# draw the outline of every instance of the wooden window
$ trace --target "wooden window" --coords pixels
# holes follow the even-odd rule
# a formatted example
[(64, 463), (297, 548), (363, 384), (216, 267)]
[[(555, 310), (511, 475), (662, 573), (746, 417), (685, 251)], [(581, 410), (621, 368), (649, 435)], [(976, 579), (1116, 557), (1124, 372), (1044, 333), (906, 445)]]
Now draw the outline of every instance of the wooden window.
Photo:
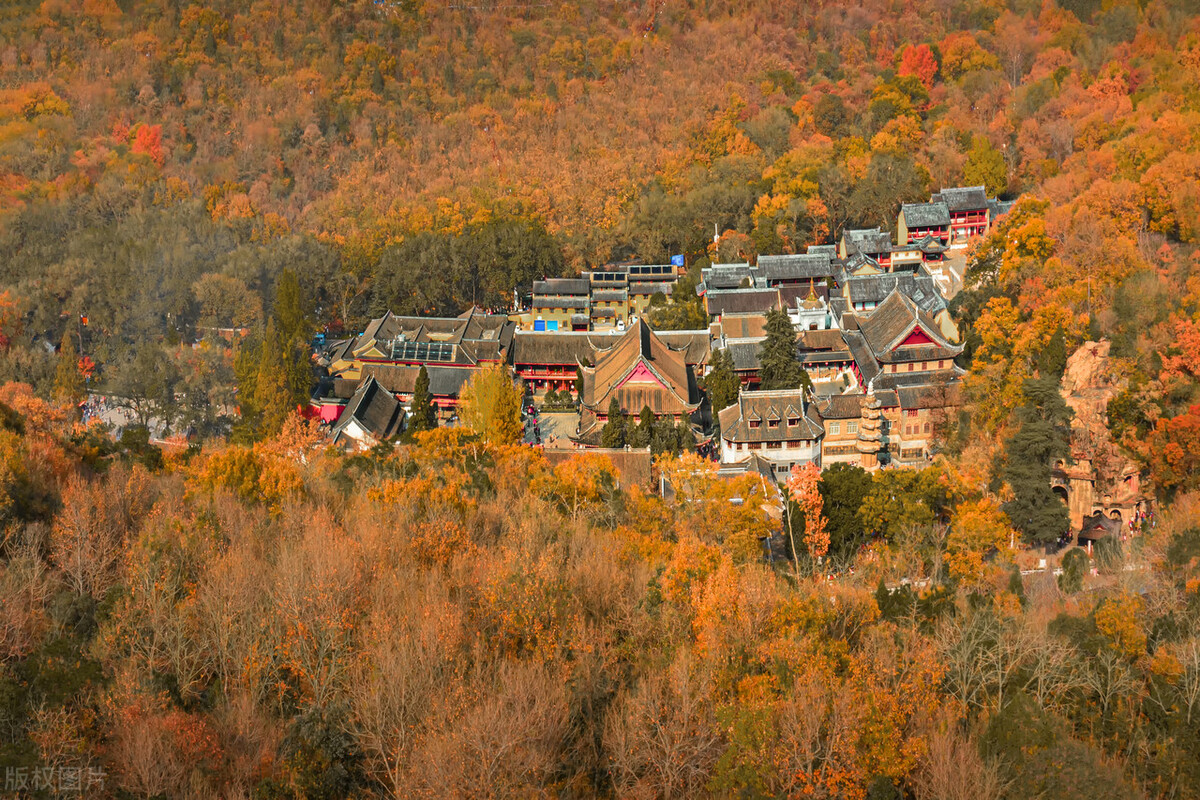
[(772, 420), (768, 420), (768, 427), (772, 429), (779, 427), (779, 419), (774, 419)]
[(748, 421), (749, 423), (749, 428), (754, 429), (760, 427), (760, 421), (752, 419)]
[(840, 423), (836, 422), (830, 422), (829, 425), (829, 431), (830, 435), (840, 435)]
[(857, 434), (858, 430), (858, 423), (852, 421), (847, 423), (847, 434)]
[(787, 423), (789, 427), (797, 427), (800, 423), (800, 419), (797, 417), (789, 417)]
[(919, 414), (917, 409), (907, 409), (905, 414), (909, 417), (915, 417)]

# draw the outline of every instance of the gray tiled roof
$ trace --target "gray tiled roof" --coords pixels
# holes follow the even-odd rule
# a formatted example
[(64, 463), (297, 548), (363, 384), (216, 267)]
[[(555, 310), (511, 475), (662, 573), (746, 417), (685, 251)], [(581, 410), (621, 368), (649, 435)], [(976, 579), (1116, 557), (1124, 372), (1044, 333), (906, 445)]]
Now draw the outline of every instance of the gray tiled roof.
[(752, 287), (754, 280), (754, 273), (749, 264), (727, 264), (723, 265), (715, 265), (702, 271), (702, 276), (707, 289), (732, 289), (739, 288), (745, 280), (749, 280)]
[(682, 353), (685, 363), (693, 366), (706, 363), (711, 355), (709, 334), (708, 330), (680, 330), (678, 331), (654, 331), (660, 340), (671, 350)]
[(715, 316), (730, 313), (764, 313), (781, 305), (780, 292), (776, 289), (733, 289), (718, 291), (709, 291), (705, 297), (708, 313)]
[[(369, 364), (364, 366), (362, 372), (364, 379), (373, 378), (389, 392), (396, 393), (411, 394), (414, 390), (420, 367), (382, 364)], [(474, 372), (471, 368), (428, 366), (426, 368), (430, 383), (430, 395), (442, 397), (457, 397), (462, 388)]]
[(896, 408), (899, 404), (897, 393), (891, 390), (882, 390), (876, 389), (875, 395), (882, 408)]
[(759, 256), (756, 266), (757, 277), (766, 281), (789, 280), (814, 280), (831, 277), (836, 273), (828, 254), (791, 254), (789, 255), (767, 255)]
[(848, 351), (847, 346), (840, 330), (812, 330), (808, 331), (799, 331), (798, 336), (798, 350), (803, 351), (811, 350), (822, 351)]
[(867, 384), (877, 376), (880, 370), (878, 362), (875, 357), (863, 334), (859, 331), (845, 331), (843, 335), (861, 375), (862, 381)]
[(829, 299), (829, 307), (838, 323), (841, 324), (840, 321), (847, 310), (847, 305), (843, 296), (831, 296)]
[(581, 332), (518, 331), (514, 339), (512, 349), (512, 360), (514, 364), (547, 365), (573, 365), (579, 362), (595, 363), (596, 343), (608, 347), (616, 340), (609, 337)]
[(897, 289), (906, 293), (912, 286), (912, 277), (910, 273), (891, 273), (879, 275), (855, 276), (848, 277), (845, 284), (845, 290), (852, 303), (872, 302), (881, 303), (892, 291)]
[(921, 268), (916, 272), (897, 272), (881, 275), (851, 276), (846, 279), (845, 289), (853, 303), (866, 302), (882, 303), (892, 291), (896, 290), (913, 300), (918, 307), (927, 314), (934, 315), (946, 308), (946, 304), (932, 277)]
[(946, 204), (941, 202), (931, 202), (916, 204), (904, 204), (900, 209), (905, 221), (906, 227), (911, 228), (917, 227), (921, 228), (928, 227), (948, 226), (950, 222), (949, 211)]
[(857, 253), (869, 254), (890, 252), (892, 244), (892, 238), (890, 232), (875, 228), (870, 229), (851, 229), (843, 231), (843, 236), (846, 242), (848, 256)]
[(733, 360), (735, 371), (754, 371), (760, 368), (759, 354), (763, 340), (731, 343), (726, 347)]
[(537, 281), (533, 282), (532, 292), (535, 296), (540, 295), (587, 295), (590, 290), (590, 281), (585, 278), (578, 278), (572, 279), (560, 278)]
[[(722, 439), (735, 442), (758, 442), (820, 439), (825, 434), (819, 418), (815, 419), (803, 397), (803, 389), (790, 390), (762, 391), (741, 391), (737, 402), (719, 413)], [(750, 419), (761, 420), (757, 428), (750, 428), (748, 423)], [(768, 424), (772, 419), (779, 422), (775, 428)], [(789, 420), (793, 420), (797, 424), (789, 425)]]
[(818, 406), (818, 411), (823, 418), (836, 420), (847, 419), (858, 419), (861, 415), (861, 402), (864, 395), (860, 393), (833, 395), (821, 401)]
[(339, 434), (354, 421), (367, 431), (380, 440), (387, 439), (399, 430), (402, 420), (402, 408), (399, 402), (372, 377), (367, 377), (362, 381), (332, 428), (335, 435)]
[(1008, 213), (1015, 205), (1017, 201), (1011, 201), (991, 200), (989, 202), (990, 214), (993, 224), (998, 217)]
[(920, 250), (925, 253), (943, 253), (948, 249), (939, 240), (928, 234), (920, 239), (905, 246), (899, 246), (895, 249), (910, 249), (915, 248)]
[[(861, 331), (874, 356), (881, 361), (906, 360), (918, 360), (932, 358), (951, 358), (963, 349), (945, 340), (935, 322), (909, 298), (898, 291), (893, 291), (867, 318), (859, 323)], [(919, 348), (908, 348), (898, 356), (892, 353), (908, 330), (918, 322), (932, 340), (934, 344)]]
[(981, 210), (988, 208), (989, 202), (984, 185), (979, 186), (943, 188), (939, 193), (933, 195), (932, 200), (939, 200), (945, 204), (949, 211), (955, 212)]

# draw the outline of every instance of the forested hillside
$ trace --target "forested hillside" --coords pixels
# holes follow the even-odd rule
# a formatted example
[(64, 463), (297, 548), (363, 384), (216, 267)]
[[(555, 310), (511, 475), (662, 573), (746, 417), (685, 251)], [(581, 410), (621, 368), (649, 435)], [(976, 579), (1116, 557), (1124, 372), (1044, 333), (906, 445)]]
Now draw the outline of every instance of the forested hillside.
[[(8, 790), (48, 798), (75, 778), (91, 797), (798, 797), (859, 798), (1200, 797), (1200, 14), (1191, 0), (867, 0), (859, 4), (661, 0), (565, 3), (272, 0), (14, 0), (0, 6), (0, 769)], [(667, 500), (623, 484), (610, 461), (581, 455), (558, 465), (490, 430), (439, 429), (357, 456), (334, 450), (290, 409), (308, 393), (308, 337), (356, 330), (380, 311), (447, 314), (511, 304), (514, 287), (618, 259), (736, 261), (832, 241), (844, 226), (894, 226), (898, 205), (962, 183), (1020, 201), (968, 255), (967, 286), (952, 305), (965, 339), (965, 408), (939, 425), (940, 454), (927, 469), (870, 472), (840, 464), (797, 488), (783, 533), (788, 559), (763, 559), (765, 484), (754, 476), (728, 482), (691, 454), (656, 463), (675, 491)], [(1062, 574), (1019, 575), (1064, 528), (1065, 510), (1050, 489), (1050, 464), (1081, 448), (1110, 490), (1117, 455), (1131, 458), (1156, 501), (1156, 515), (1121, 542), (1062, 558)], [(78, 417), (78, 400), (98, 390), (195, 437), (191, 445), (160, 449), (134, 428), (118, 441)], [(1062, 390), (1069, 357), (1085, 341), (1108, 346), (1097, 381), (1112, 395), (1096, 428), (1073, 434)]]
[[(9, 367), (48, 391), (50, 365), (33, 340), (59, 343), (66, 318), (88, 315), (88, 350), (104, 372), (132, 358), (131, 346), (194, 336), (196, 324), (242, 325), (262, 314), (218, 299), (256, 294), (269, 309), (279, 269), (289, 265), (303, 281), (316, 325), (353, 326), (375, 310), (458, 312), (468, 304), (506, 305), (514, 287), (545, 275), (631, 256), (654, 262), (678, 251), (705, 258), (714, 225), (726, 233), (719, 255), (728, 260), (829, 242), (845, 225), (893, 225), (898, 205), (947, 184), (984, 183), (992, 193), (1036, 195), (1049, 204), (1032, 212), (1058, 250), (1028, 252), (1039, 269), (1052, 254), (1065, 267), (1046, 274), (1077, 290), (1083, 273), (1095, 273), (1090, 308), (1081, 294), (1062, 298), (1071, 313), (1105, 321), (1116, 281), (1188, 265), (1195, 228), (1198, 35), (1186, 0), (1133, 3), (870, 2), (851, 8), (835, 4), (675, 2), (467, 5), (409, 2), (62, 2), (9, 2), (0, 21), (0, 182), (3, 192), (0, 244), (12, 304), (4, 333), (20, 348)], [(207, 294), (196, 284), (216, 277), (246, 289)]]
[[(414, 444), (350, 457), (322, 449), (322, 435), (296, 418), (262, 443), (173, 456), (80, 433), (61, 412), (13, 385), (1, 388), (4, 540), (0, 576), (0, 768), (27, 789), (52, 790), (81, 775), (89, 797), (300, 798), (488, 796), (942, 798), (1196, 797), (1200, 789), (1200, 584), (1196, 494), (1182, 498), (1133, 544), (1066, 560), (1062, 578), (1015, 574), (1007, 544), (1013, 533), (997, 504), (951, 465), (870, 474), (844, 464), (821, 477), (821, 503), (803, 512), (825, 524), (795, 533), (797, 562), (767, 564), (757, 541), (771, 525), (760, 509), (766, 489), (754, 473), (733, 481), (716, 477), (714, 464), (686, 455), (657, 465), (677, 490), (669, 502), (618, 481), (608, 458), (583, 453), (552, 468), (540, 451), (446, 428), (420, 434)], [(811, 555), (827, 545), (831, 565), (851, 556), (856, 570), (828, 581)], [(925, 571), (940, 577), (936, 588), (884, 587)]]

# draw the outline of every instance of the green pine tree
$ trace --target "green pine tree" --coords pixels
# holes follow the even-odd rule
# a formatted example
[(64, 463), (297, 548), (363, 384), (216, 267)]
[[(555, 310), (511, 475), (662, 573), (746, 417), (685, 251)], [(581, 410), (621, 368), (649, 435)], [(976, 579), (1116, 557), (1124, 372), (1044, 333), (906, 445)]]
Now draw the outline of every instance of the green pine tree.
[(1005, 464), (1003, 473), (1014, 494), (1014, 499), (1004, 505), (1004, 510), (1014, 526), (1032, 543), (1042, 543), (1054, 540), (1069, 529), (1068, 509), (1050, 487), (1054, 460), (1067, 458), (1070, 453), (1070, 421), (1072, 414), (1059, 393), (1057, 377), (1027, 379), (1024, 385), (1026, 403), (1015, 411), (1019, 428), (1005, 443)]
[(307, 346), (311, 338), (311, 328), (306, 310), (302, 291), (296, 276), (290, 269), (284, 269), (276, 283), (275, 316), (281, 340), (288, 341), (299, 339)]
[(79, 404), (83, 400), (85, 393), (85, 384), (79, 369), (79, 356), (74, 339), (68, 329), (63, 335), (59, 350), (58, 359), (53, 387), (53, 397), (57, 402), (74, 406)]
[(278, 432), (294, 407), (292, 392), (289, 382), (289, 373), (281, 340), (272, 319), (268, 324), (259, 354), (254, 390), (254, 406), (259, 414), (257, 432), (258, 438), (266, 438)]
[(261, 410), (257, 404), (257, 389), (258, 367), (262, 345), (256, 335), (241, 341), (237, 347), (233, 366), (237, 389), (237, 402), (241, 417), (234, 425), (233, 436), (234, 440), (243, 443), (252, 441), (256, 438), (255, 433), (258, 429)]
[(311, 347), (308, 339), (299, 336), (293, 335), (284, 349), (287, 357), (286, 369), (287, 373), (287, 380), (291, 402), (293, 406), (306, 404), (311, 394), (314, 382), (311, 355)]
[(410, 413), (408, 419), (409, 426), (406, 432), (409, 439), (413, 434), (423, 431), (431, 430), (437, 427), (437, 419), (433, 398), (430, 392), (430, 383), (427, 369), (423, 364), (419, 370), (410, 407)]
[(740, 381), (735, 371), (732, 356), (726, 348), (715, 351), (711, 364), (712, 368), (705, 378), (705, 387), (714, 416), (721, 410), (736, 402), (740, 389)]
[(797, 335), (784, 309), (772, 309), (766, 316), (766, 337), (760, 348), (760, 363), (759, 376), (760, 388), (766, 390), (794, 389), (802, 387), (811, 388), (811, 380), (796, 358)]
[(646, 404), (639, 414), (639, 422), (635, 427), (628, 431), (628, 444), (633, 447), (642, 448), (650, 445), (654, 434), (655, 418), (650, 408)]
[(1035, 365), (1041, 377), (1049, 377), (1060, 381), (1064, 373), (1067, 360), (1065, 337), (1064, 330), (1060, 326), (1051, 337), (1044, 348), (1037, 354)]
[(626, 422), (617, 398), (613, 396), (608, 407), (608, 420), (601, 430), (601, 443), (603, 447), (612, 448), (621, 448), (627, 444), (628, 436)]

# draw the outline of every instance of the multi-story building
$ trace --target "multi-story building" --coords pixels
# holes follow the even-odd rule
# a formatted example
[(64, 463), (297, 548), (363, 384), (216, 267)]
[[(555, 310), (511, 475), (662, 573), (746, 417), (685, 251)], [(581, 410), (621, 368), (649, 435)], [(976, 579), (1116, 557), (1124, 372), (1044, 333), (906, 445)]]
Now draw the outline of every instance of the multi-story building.
[(992, 204), (997, 201), (989, 200), (984, 186), (944, 188), (940, 192), (932, 195), (932, 201), (943, 203), (948, 211), (948, 225), (950, 233), (950, 245), (956, 247), (965, 246), (971, 238), (986, 235), (990, 229)]
[(736, 463), (756, 454), (772, 462), (777, 481), (784, 481), (793, 466), (808, 463), (821, 464), (821, 441), (825, 433), (821, 420), (801, 389), (778, 391), (742, 391), (736, 403), (720, 412), (721, 461), (728, 464)]
[(837, 244), (837, 256), (844, 262), (856, 256), (864, 256), (888, 272), (891, 262), (892, 243), (890, 233), (879, 228), (869, 229), (845, 229)]
[(644, 315), (654, 296), (659, 294), (669, 298), (679, 277), (678, 267), (667, 265), (629, 265), (625, 267), (629, 308), (629, 315), (640, 317)]
[(854, 359), (854, 372), (860, 386), (868, 386), (880, 376), (910, 375), (924, 377), (926, 373), (956, 370), (954, 359), (962, 350), (962, 346), (950, 341), (942, 332), (935, 321), (908, 296), (894, 289), (884, 302), (868, 316), (845, 317), (843, 335)]
[(644, 314), (656, 294), (669, 297), (679, 276), (678, 268), (672, 265), (645, 265), (616, 264), (582, 274), (580, 278), (558, 278), (534, 282), (529, 316), (532, 329), (550, 331), (581, 331), (611, 329), (622, 330), (636, 317)]
[(984, 186), (945, 188), (931, 195), (930, 202), (903, 205), (897, 221), (898, 240), (901, 245), (918, 243), (924, 236), (931, 236), (945, 246), (954, 249), (964, 248), (973, 238), (987, 235), (998, 218), (1009, 211), (1014, 203), (988, 197)]
[(589, 330), (591, 323), (591, 282), (586, 278), (557, 278), (534, 282), (531, 309), (535, 330)]
[(897, 222), (898, 232), (897, 239), (903, 246), (930, 237), (945, 246), (950, 243), (950, 214), (947, 206), (943, 201), (902, 205)]

